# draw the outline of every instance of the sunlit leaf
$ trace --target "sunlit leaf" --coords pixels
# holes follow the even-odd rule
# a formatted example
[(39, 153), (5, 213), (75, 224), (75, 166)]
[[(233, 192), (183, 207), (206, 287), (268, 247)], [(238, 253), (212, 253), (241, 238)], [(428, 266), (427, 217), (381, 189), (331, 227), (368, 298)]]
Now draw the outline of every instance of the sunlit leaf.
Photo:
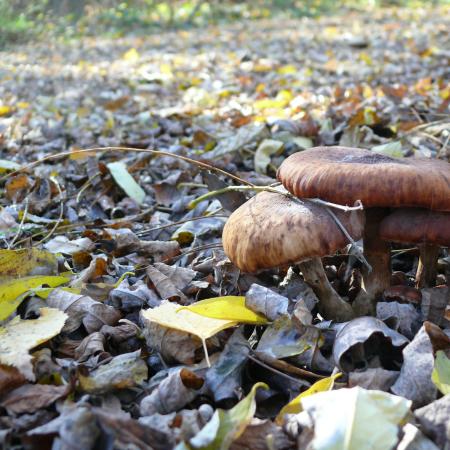
[(249, 394), (231, 409), (227, 410), (217, 409), (210, 420), (197, 435), (190, 439), (188, 445), (183, 443), (176, 447), (176, 450), (192, 449), (201, 450), (227, 450), (235, 439), (236, 439), (243, 433), (253, 417), (256, 409), (255, 395), (258, 388), (269, 388), (263, 383), (256, 383), (252, 388)]
[(412, 402), (404, 398), (376, 390), (366, 390), (359, 387), (322, 392), (301, 399), (302, 406), (311, 418), (314, 425), (314, 435), (311, 445), (316, 450), (357, 450), (390, 449), (395, 448), (400, 428), (404, 423)]
[(40, 308), (40, 317), (36, 319), (24, 320), (17, 316), (3, 327), (0, 327), (0, 363), (15, 367), (30, 380), (34, 380), (33, 368), (31, 361), (32, 357), (29, 353), (29, 350), (47, 341), (58, 334), (61, 330), (68, 316), (63, 312), (57, 309), (49, 308)]
[(179, 308), (183, 310), (188, 310), (206, 317), (225, 320), (230, 320), (241, 323), (256, 324), (267, 324), (268, 320), (261, 315), (254, 312), (245, 306), (245, 296), (223, 296), (225, 297), (220, 297), (202, 300), (195, 303), (190, 306)]
[(450, 394), (450, 360), (442, 350), (438, 351), (437, 350), (434, 368), (432, 374), (432, 380), (441, 393), (444, 395)]
[(303, 408), (302, 409), (301, 401), (302, 399), (320, 392), (328, 391), (332, 389), (334, 384), (335, 380), (343, 374), (339, 373), (336, 374), (318, 381), (311, 386), (311, 387), (300, 394), (282, 408), (277, 417), (276, 422), (280, 425), (282, 424), (284, 415), (287, 414), (296, 414), (301, 412)]
[(70, 281), (70, 278), (66, 276), (32, 276), (16, 279), (5, 280), (0, 283), (0, 321), (4, 320), (14, 312), (23, 300), (29, 291), (46, 285), (53, 288), (57, 287)]
[(150, 309), (141, 312), (142, 318), (151, 322), (154, 322), (165, 327), (178, 330), (195, 335), (202, 340), (205, 351), (205, 355), (208, 361), (208, 356), (206, 352), (206, 339), (225, 329), (236, 325), (238, 323), (234, 320), (225, 320), (206, 317), (186, 309), (180, 309), (179, 305), (168, 302), (163, 302), (160, 306)]
[(145, 197), (145, 192), (137, 183), (134, 179), (129, 173), (124, 163), (120, 161), (107, 164), (108, 169), (116, 182), (124, 191), (130, 198), (134, 199), (137, 203), (142, 204)]

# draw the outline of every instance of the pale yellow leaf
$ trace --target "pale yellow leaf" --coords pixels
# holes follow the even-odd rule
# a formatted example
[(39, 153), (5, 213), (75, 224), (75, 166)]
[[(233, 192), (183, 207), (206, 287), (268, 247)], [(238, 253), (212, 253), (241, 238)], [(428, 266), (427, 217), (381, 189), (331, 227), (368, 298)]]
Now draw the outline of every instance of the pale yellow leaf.
[(58, 334), (61, 331), (68, 316), (63, 312), (57, 309), (49, 308), (40, 308), (40, 318), (29, 320), (23, 320), (18, 316), (12, 320), (3, 327), (0, 327), (0, 363), (3, 364), (16, 367), (29, 380), (34, 381), (34, 375), (29, 350), (47, 341)]
[(182, 331), (196, 336), (201, 339), (205, 353), (206, 360), (209, 367), (209, 359), (206, 346), (206, 339), (227, 328), (237, 325), (238, 322), (233, 320), (225, 320), (206, 317), (186, 309), (180, 309), (179, 305), (168, 302), (163, 302), (159, 307), (142, 311), (141, 314), (143, 319), (153, 322), (165, 327)]
[(216, 319), (203, 316), (187, 309), (180, 309), (179, 305), (168, 302), (164, 302), (158, 307), (146, 310), (141, 313), (143, 318), (169, 328), (175, 329), (196, 335), (203, 340), (208, 339), (220, 331), (236, 325), (238, 321), (232, 320)]

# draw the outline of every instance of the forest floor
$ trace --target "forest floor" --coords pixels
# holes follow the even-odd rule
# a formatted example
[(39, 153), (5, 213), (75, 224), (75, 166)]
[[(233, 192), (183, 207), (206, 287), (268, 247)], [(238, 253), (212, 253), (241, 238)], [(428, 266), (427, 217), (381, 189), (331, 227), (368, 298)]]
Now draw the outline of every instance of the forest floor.
[[(392, 266), (407, 294), (386, 296), (379, 316), (389, 327), (366, 317), (362, 342), (357, 318), (343, 338), (339, 327), (318, 317), (315, 296), (296, 271), (273, 270), (253, 275), (240, 273), (223, 252), (220, 235), (229, 214), (251, 195), (233, 191), (195, 203), (196, 199), (210, 191), (243, 182), (266, 186), (276, 182), (276, 169), (288, 155), (311, 147), (337, 145), (366, 148), (389, 157), (426, 157), (450, 162), (450, 12), (449, 7), (379, 10), (312, 19), (262, 20), (134, 36), (38, 41), (0, 51), (0, 172), (2, 189), (0, 275), (0, 334), (0, 442), (7, 448), (51, 448), (53, 441), (68, 449), (138, 448), (143, 449), (236, 449), (343, 448), (350, 449), (408, 447), (414, 438), (433, 449), (450, 445), (450, 431), (445, 419), (450, 411), (450, 312), (439, 300), (417, 303), (417, 295), (429, 300), (448, 295), (449, 254), (441, 250), (437, 288), (420, 291), (413, 288), (418, 251), (410, 250), (395, 257)], [(325, 260), (328, 275), (341, 296), (350, 301), (357, 286), (358, 270), (344, 253)], [(279, 410), (319, 379), (324, 396), (292, 404), (283, 415)], [(176, 308), (219, 297), (222, 303), (211, 313), (206, 306), (197, 313)], [(365, 372), (350, 355), (360, 343), (365, 344)], [(325, 442), (328, 433), (336, 442), (351, 429), (351, 439), (341, 448)], [(350, 411), (360, 407), (351, 422), (329, 420)], [(380, 430), (378, 448), (359, 443), (377, 439), (373, 430)], [(222, 169), (206, 171), (188, 158)], [(341, 373), (332, 390), (336, 366)], [(360, 385), (367, 389), (344, 389)]]

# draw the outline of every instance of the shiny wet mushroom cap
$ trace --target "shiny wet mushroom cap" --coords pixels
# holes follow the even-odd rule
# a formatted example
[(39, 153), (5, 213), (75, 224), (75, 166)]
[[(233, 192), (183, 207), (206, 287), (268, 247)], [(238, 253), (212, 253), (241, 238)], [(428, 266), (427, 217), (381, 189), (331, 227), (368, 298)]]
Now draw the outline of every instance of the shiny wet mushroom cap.
[(300, 198), (317, 198), (344, 205), (353, 205), (356, 200), (360, 199), (365, 207), (420, 207), (440, 211), (450, 211), (450, 164), (444, 161), (420, 158), (394, 158), (364, 149), (341, 147), (317, 147), (293, 154), (284, 161), (278, 170), (277, 176), (287, 190)]
[[(312, 203), (290, 198), (280, 193), (261, 192), (234, 211), (225, 225), (223, 233), (223, 245), (225, 252), (232, 262), (244, 272), (251, 272), (298, 263), (306, 281), (312, 287), (319, 299), (319, 309), (324, 317), (337, 320), (348, 320), (353, 314), (349, 305), (342, 300), (333, 289), (326, 278), (320, 258), (329, 255), (346, 246), (349, 242), (333, 218), (324, 207)], [(335, 211), (336, 215), (351, 236), (356, 240), (361, 237), (364, 225), (364, 215), (362, 211), (354, 211), (350, 213)]]

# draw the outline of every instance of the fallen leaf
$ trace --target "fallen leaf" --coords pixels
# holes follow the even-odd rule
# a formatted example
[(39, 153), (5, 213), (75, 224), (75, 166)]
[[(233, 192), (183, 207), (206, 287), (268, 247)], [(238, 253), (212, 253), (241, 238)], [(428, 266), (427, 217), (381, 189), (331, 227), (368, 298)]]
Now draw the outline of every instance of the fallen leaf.
[(403, 423), (412, 403), (406, 399), (383, 392), (356, 387), (349, 389), (341, 389), (333, 391), (322, 392), (301, 399), (302, 406), (312, 419), (314, 424), (314, 436), (312, 445), (315, 450), (357, 450), (390, 449), (394, 447), (398, 440), (399, 426)]
[(141, 357), (141, 351), (139, 350), (134, 352), (121, 354), (113, 358), (110, 362), (101, 365), (87, 376), (79, 374), (80, 387), (84, 391), (88, 393), (104, 394), (117, 389), (124, 389), (131, 388), (143, 382), (148, 376), (148, 371), (146, 363)]
[(129, 197), (135, 200), (138, 204), (142, 204), (145, 197), (145, 191), (141, 188), (130, 174), (127, 169), (125, 164), (120, 161), (107, 164), (109, 170), (116, 183), (120, 186)]
[(13, 250), (0, 249), (0, 279), (12, 277), (17, 278), (34, 275), (57, 275), (58, 263), (56, 256), (47, 251), (34, 248), (29, 249)]
[(446, 355), (444, 351), (441, 350), (436, 353), (436, 357), (434, 367), (432, 374), (432, 380), (433, 382), (443, 395), (450, 394), (450, 359)]
[(26, 376), (26, 378), (33, 381), (35, 377), (33, 372), (33, 368), (31, 363), (32, 357), (28, 352), (31, 349), (45, 342), (60, 333), (68, 316), (65, 313), (53, 308), (40, 308), (40, 318), (29, 320), (23, 320), (19, 317), (16, 317), (4, 326), (0, 328), (0, 363), (16, 367)]
[(201, 315), (185, 309), (180, 309), (179, 305), (168, 302), (164, 302), (158, 307), (142, 311), (141, 315), (144, 321), (154, 322), (165, 327), (178, 330), (186, 333), (190, 333), (200, 338), (203, 344), (207, 360), (209, 363), (208, 355), (206, 351), (206, 339), (210, 338), (220, 331), (230, 327), (234, 326), (238, 323), (233, 320), (227, 320), (208, 318)]
[(223, 296), (199, 301), (189, 306), (180, 308), (181, 310), (186, 309), (200, 315), (207, 317), (218, 319), (236, 321), (234, 322), (261, 325), (269, 323), (267, 319), (261, 315), (254, 312), (246, 306), (245, 296)]
[(433, 349), (432, 344), (424, 326), (422, 327), (411, 342), (403, 350), (403, 355), (404, 361), (398, 378), (395, 384), (391, 387), (391, 391), (396, 395), (400, 395), (412, 401), (415, 408), (428, 404), (436, 398), (437, 390), (431, 379), (434, 365)]
[(211, 419), (198, 434), (189, 440), (188, 444), (182, 443), (176, 447), (176, 450), (182, 450), (190, 448), (198, 450), (227, 450), (234, 440), (241, 436), (253, 417), (256, 409), (255, 395), (258, 388), (268, 389), (264, 383), (256, 383), (252, 388), (249, 394), (231, 409), (226, 411), (218, 408)]
[(15, 279), (5, 280), (0, 283), (0, 321), (4, 320), (14, 312), (23, 300), (28, 292), (43, 286), (49, 286), (53, 288), (69, 282), (71, 278), (64, 276), (32, 276)]
[(11, 391), (2, 398), (1, 405), (7, 410), (9, 414), (16, 414), (33, 413), (39, 409), (48, 407), (56, 401), (68, 395), (71, 389), (70, 385), (63, 385), (59, 386), (38, 384), (26, 384)]
[(267, 167), (271, 161), (271, 156), (279, 154), (284, 146), (283, 142), (271, 139), (264, 139), (259, 145), (256, 151), (254, 158), (254, 163), (255, 171), (263, 174), (267, 174)]
[(286, 414), (295, 414), (299, 413), (303, 410), (301, 402), (303, 398), (313, 395), (317, 393), (331, 390), (333, 388), (335, 380), (343, 374), (338, 373), (331, 376), (323, 379), (316, 382), (309, 388), (300, 394), (283, 407), (277, 416), (275, 421), (278, 425), (282, 425), (284, 416)]

